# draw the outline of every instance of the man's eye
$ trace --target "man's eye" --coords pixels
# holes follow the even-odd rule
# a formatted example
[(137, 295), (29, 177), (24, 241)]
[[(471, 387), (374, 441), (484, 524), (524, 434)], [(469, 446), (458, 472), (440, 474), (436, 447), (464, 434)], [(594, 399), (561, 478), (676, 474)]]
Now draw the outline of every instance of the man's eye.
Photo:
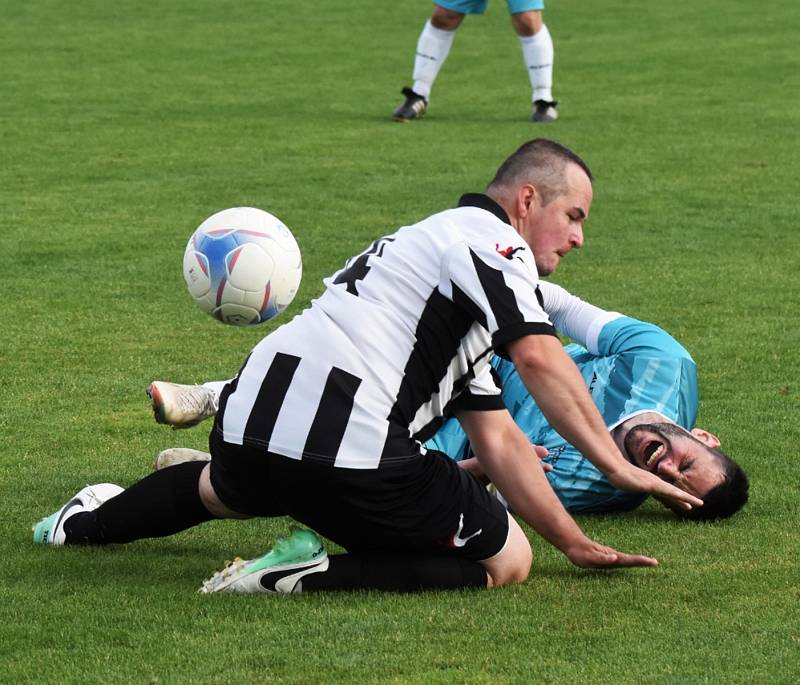
[(680, 466), (679, 471), (682, 473), (686, 471), (692, 467), (693, 461), (686, 461)]

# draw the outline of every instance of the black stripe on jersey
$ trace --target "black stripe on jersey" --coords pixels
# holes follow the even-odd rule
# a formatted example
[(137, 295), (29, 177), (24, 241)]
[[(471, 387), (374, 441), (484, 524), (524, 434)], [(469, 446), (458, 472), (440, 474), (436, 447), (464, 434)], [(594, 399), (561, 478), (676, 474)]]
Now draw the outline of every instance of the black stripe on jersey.
[(481, 411), (506, 409), (506, 405), (501, 395), (478, 395), (467, 391), (458, 396), (453, 402), (450, 408), (451, 414), (461, 410), (468, 410)]
[(275, 355), (263, 380), (254, 405), (248, 418), (244, 433), (245, 442), (263, 445), (268, 445), (280, 410), (301, 358), (296, 356), (278, 352)]
[(540, 307), (544, 310), (544, 299), (539, 286), (537, 285), (535, 290), (536, 296), (538, 302)]
[(490, 266), (480, 259), (474, 251), (470, 250), (470, 255), (482, 288), (488, 300), (489, 305), (496, 320), (498, 328), (525, 321), (521, 311), (517, 305), (515, 292), (506, 283), (502, 271)]
[(381, 458), (381, 465), (395, 458), (404, 458), (416, 453), (416, 445), (410, 434), (409, 427), (417, 412), (439, 389), (439, 383), (445, 374), (463, 338), (475, 321), (471, 314), (443, 296), (438, 290), (434, 290), (429, 298), (417, 324), (415, 344), (404, 370), (404, 375), (394, 404), (388, 416), (388, 432)]
[(492, 338), (492, 343), (496, 354), (505, 359), (510, 360), (506, 351), (505, 347), (508, 343), (518, 339), (527, 335), (547, 335), (558, 336), (553, 326), (547, 323), (523, 322), (496, 331)]
[(244, 363), (232, 381), (224, 386), (220, 394), (218, 401), (218, 409), (215, 418), (215, 426), (217, 425), (224, 413), (228, 398), (237, 388), (239, 378), (242, 370), (247, 364), (251, 355), (249, 353)]
[(477, 322), (485, 328), (488, 328), (485, 314), (466, 293), (459, 288), (456, 284), (451, 281), (453, 300), (454, 303), (463, 309)]
[(334, 367), (329, 374), (302, 454), (311, 456), (336, 455), (341, 444), (352, 410), (355, 393), (363, 380), (339, 368)]

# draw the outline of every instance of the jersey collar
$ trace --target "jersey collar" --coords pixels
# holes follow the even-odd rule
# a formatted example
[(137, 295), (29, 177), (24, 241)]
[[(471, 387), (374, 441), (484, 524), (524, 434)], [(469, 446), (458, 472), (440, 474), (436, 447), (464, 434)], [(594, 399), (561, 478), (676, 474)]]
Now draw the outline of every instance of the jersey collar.
[(492, 213), (499, 219), (505, 223), (511, 225), (510, 220), (506, 212), (500, 205), (487, 195), (480, 193), (468, 193), (461, 196), (458, 203), (458, 207), (462, 207), (469, 206), (481, 208)]

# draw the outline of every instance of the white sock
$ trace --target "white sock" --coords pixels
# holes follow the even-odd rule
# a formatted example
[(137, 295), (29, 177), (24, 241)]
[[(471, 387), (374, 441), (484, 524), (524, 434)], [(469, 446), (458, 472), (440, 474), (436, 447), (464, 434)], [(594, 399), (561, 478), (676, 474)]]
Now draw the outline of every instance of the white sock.
[(522, 47), (523, 57), (528, 73), (533, 92), (532, 101), (543, 100), (550, 102), (553, 100), (552, 93), (552, 79), (554, 55), (554, 49), (552, 39), (546, 25), (542, 25), (541, 29), (535, 34), (529, 37), (518, 36)]
[(212, 391), (214, 398), (213, 400), (215, 409), (218, 409), (219, 397), (224, 387), (229, 381), (211, 381), (209, 382), (203, 383), (203, 386)]
[(456, 31), (446, 31), (435, 28), (428, 20), (418, 40), (413, 73), (413, 91), (424, 98), (429, 99), (431, 89), (440, 69), (447, 57)]

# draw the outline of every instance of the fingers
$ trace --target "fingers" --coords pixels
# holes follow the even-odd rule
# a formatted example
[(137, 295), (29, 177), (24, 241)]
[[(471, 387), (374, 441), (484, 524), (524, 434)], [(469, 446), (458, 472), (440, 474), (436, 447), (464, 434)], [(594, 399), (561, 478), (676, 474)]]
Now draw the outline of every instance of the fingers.
[(633, 555), (618, 552), (616, 555), (617, 559), (610, 565), (618, 567), (637, 567), (641, 566), (650, 567), (658, 566), (658, 561), (654, 558), (649, 557), (642, 555)]
[(590, 542), (586, 545), (582, 545), (579, 550), (573, 550), (568, 556), (577, 566), (588, 568), (637, 567), (652, 567), (658, 565), (658, 561), (648, 556), (624, 553), (596, 543)]
[(662, 492), (657, 492), (651, 493), (666, 497), (672, 501), (682, 509), (689, 510), (703, 506), (703, 501), (695, 496), (663, 481), (660, 480)]
[(537, 445), (533, 445), (536, 455), (539, 459), (543, 459), (547, 457), (549, 451), (545, 447)]

